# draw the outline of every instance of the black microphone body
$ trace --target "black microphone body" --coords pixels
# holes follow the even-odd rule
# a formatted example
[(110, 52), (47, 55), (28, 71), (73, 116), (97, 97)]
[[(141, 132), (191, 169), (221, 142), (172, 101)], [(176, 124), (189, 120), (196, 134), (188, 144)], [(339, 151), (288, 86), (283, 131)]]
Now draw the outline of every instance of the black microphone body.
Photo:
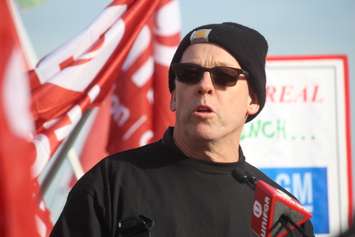
[(232, 175), (237, 181), (241, 183), (245, 183), (253, 190), (255, 190), (256, 177), (249, 175), (240, 167), (238, 166), (232, 171)]

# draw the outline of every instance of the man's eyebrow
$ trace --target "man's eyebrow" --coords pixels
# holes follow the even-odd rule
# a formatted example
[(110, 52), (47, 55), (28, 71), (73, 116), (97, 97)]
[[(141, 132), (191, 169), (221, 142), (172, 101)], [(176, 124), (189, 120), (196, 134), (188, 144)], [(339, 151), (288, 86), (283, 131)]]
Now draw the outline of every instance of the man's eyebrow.
[(241, 66), (236, 65), (232, 65), (232, 64), (221, 61), (219, 61), (221, 62), (217, 61), (213, 63), (217, 66), (222, 66), (231, 67), (238, 68)]

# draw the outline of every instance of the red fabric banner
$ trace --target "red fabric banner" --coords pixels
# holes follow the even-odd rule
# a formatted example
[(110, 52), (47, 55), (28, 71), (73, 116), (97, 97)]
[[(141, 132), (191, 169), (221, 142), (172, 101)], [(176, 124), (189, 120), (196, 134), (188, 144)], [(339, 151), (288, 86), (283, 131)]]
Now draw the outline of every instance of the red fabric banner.
[(113, 86), (130, 49), (142, 28), (153, 14), (160, 0), (128, 1), (121, 0), (112, 2), (85, 31), (69, 42), (43, 58), (31, 73), (32, 104), (31, 108), (34, 116), (36, 128), (36, 135), (34, 141), (36, 148), (36, 160), (34, 169), (38, 176), (52, 155), (73, 129), (87, 109), (102, 102)]
[[(96, 119), (89, 133), (81, 156), (81, 160), (83, 171), (87, 171), (106, 155), (140, 146), (160, 138), (167, 127), (174, 123), (174, 117), (169, 108), (170, 94), (168, 90), (168, 68), (174, 52), (180, 40), (180, 19), (178, 5), (177, 1), (165, 0), (159, 2), (154, 11), (154, 14), (150, 16), (137, 36), (117, 76), (115, 76), (115, 81), (113, 95), (109, 95), (107, 99), (112, 106), (108, 105), (101, 106)], [(110, 122), (107, 116), (110, 111), (111, 117)]]
[(0, 182), (0, 236), (13, 237), (32, 236), (48, 236), (48, 232), (51, 227), (48, 212), (43, 205), (39, 205), (39, 189), (36, 179), (32, 178), (31, 168), (34, 162), (34, 157), (28, 156), (34, 151), (34, 147), (30, 140), (30, 136), (33, 131), (33, 121), (30, 112), (30, 93), (25, 63), (21, 51), (15, 25), (13, 21), (8, 1), (0, 1), (0, 13), (1, 17), (0, 26), (0, 132), (0, 172), (2, 176)]

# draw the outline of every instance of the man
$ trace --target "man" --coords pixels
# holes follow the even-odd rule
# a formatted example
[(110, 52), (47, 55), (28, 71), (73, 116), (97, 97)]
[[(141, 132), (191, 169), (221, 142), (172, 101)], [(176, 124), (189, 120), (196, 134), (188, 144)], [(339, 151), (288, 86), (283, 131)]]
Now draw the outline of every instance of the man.
[[(52, 236), (131, 236), (178, 237), (254, 236), (250, 226), (254, 193), (246, 184), (238, 182), (232, 175), (233, 170), (239, 169), (278, 188), (283, 189), (260, 171), (246, 162), (239, 144), (241, 131), (245, 122), (254, 118), (261, 110), (265, 102), (265, 59), (267, 51), (267, 42), (261, 34), (254, 30), (235, 23), (225, 23), (203, 26), (193, 30), (185, 36), (174, 55), (169, 72), (169, 86), (171, 93), (171, 109), (176, 112), (176, 128), (169, 128), (160, 141), (140, 148), (113, 155), (101, 162), (81, 179), (70, 193), (65, 208), (54, 228)], [(313, 236), (312, 226), (309, 221), (302, 227), (308, 236)]]

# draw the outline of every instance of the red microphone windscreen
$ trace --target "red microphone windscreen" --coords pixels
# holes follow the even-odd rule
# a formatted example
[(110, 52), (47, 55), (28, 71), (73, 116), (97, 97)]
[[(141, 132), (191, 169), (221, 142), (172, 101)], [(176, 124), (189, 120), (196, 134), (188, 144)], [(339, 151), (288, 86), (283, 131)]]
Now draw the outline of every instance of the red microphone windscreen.
[[(311, 213), (306, 210), (301, 204), (291, 197), (282, 191), (273, 187), (265, 182), (259, 179), (256, 184), (255, 194), (251, 224), (253, 231), (260, 237), (281, 237), (287, 235), (288, 231), (286, 228), (282, 228), (282, 225), (280, 221), (281, 216), (285, 216), (298, 226), (302, 225), (304, 223), (311, 218)], [(288, 225), (288, 230), (293, 230), (295, 227)]]

